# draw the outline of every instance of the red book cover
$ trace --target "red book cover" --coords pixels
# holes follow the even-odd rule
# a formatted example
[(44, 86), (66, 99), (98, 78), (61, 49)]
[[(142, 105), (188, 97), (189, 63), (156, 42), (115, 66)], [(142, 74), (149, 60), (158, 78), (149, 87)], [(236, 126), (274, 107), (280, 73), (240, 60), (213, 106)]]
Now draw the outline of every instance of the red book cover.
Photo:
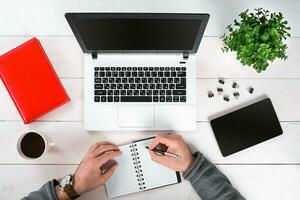
[(70, 101), (70, 100), (55, 72), (38, 39), (32, 37), (32, 39), (24, 43), (12, 50), (0, 56), (0, 77), (8, 91), (24, 122), (26, 124), (31, 122), (62, 105)]

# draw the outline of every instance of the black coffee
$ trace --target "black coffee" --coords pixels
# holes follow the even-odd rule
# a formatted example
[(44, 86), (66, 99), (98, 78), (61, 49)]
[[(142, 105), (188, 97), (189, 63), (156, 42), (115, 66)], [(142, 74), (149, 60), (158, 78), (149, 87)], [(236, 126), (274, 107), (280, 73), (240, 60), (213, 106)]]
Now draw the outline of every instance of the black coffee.
[(21, 141), (20, 146), (22, 152), (26, 157), (33, 158), (38, 158), (44, 153), (45, 149), (45, 142), (42, 136), (34, 132), (29, 132), (23, 137)]

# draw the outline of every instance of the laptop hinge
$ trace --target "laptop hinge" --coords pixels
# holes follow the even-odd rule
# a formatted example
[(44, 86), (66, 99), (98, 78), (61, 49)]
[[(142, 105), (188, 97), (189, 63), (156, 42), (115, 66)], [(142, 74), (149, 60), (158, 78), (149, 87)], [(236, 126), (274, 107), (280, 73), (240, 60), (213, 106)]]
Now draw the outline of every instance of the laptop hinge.
[(92, 59), (97, 59), (97, 52), (92, 52)]
[(189, 57), (189, 53), (187, 52), (183, 52), (183, 59), (188, 59)]

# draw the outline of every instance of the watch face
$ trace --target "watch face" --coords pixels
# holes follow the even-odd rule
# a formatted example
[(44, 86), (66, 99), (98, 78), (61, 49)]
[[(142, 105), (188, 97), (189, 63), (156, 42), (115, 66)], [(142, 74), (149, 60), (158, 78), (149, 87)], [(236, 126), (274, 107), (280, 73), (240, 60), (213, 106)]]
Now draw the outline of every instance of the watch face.
[(60, 182), (60, 186), (63, 188), (66, 187), (66, 186), (71, 184), (72, 176), (70, 175), (66, 175), (68, 176), (63, 177)]

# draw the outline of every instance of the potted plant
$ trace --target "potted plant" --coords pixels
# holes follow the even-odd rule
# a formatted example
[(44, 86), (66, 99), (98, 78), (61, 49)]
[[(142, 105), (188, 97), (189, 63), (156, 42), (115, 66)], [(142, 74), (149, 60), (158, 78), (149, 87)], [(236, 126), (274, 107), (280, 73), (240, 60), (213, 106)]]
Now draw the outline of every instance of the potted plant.
[(271, 62), (278, 58), (283, 60), (287, 59), (286, 50), (287, 46), (284, 42), (288, 36), (290, 38), (290, 28), (282, 13), (271, 13), (267, 10), (260, 8), (256, 8), (254, 13), (249, 13), (249, 9), (239, 14), (240, 21), (234, 19), (234, 23), (227, 26), (228, 33), (220, 37), (224, 43), (222, 50), (224, 52), (235, 51), (237, 58), (243, 65), (252, 66), (258, 73), (265, 70)]

